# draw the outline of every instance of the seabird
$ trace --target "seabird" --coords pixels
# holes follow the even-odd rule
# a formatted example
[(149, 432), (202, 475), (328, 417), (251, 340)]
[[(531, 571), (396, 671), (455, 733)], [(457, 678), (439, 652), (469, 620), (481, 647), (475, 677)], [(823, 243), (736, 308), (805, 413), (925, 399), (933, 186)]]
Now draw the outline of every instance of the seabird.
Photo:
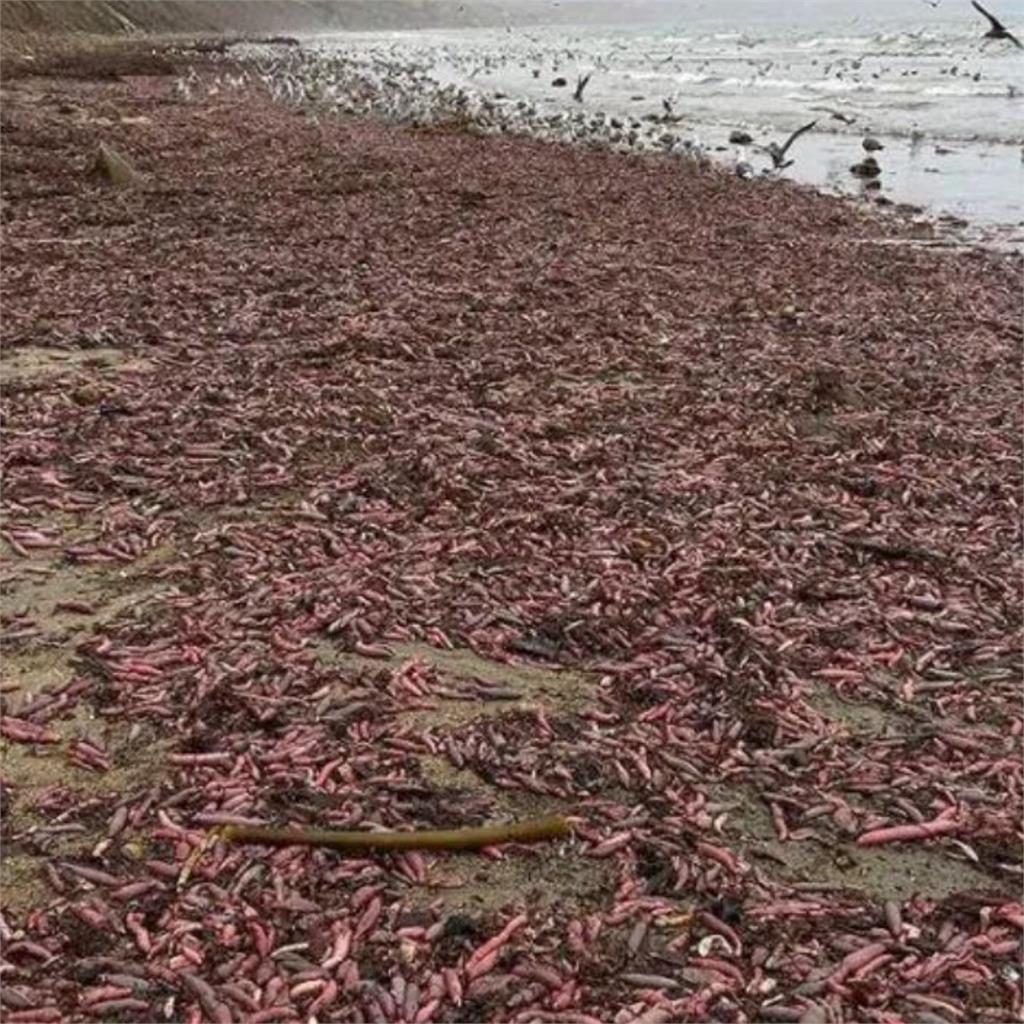
[(812, 107), (811, 110), (824, 112), (830, 114), (832, 119), (838, 120), (847, 125), (851, 125), (856, 122), (857, 116), (837, 111), (826, 107)]
[(795, 130), (781, 147), (775, 142), (770, 143), (766, 150), (772, 159), (774, 170), (779, 171), (791, 165), (793, 161), (785, 161), (785, 155), (794, 142), (798, 137), (816, 126), (817, 121), (815, 120)]
[(1024, 49), (1024, 45), (1011, 33), (1008, 31), (1002, 23), (978, 3), (977, 0), (972, 0), (972, 6), (988, 20), (991, 26), (983, 38), (997, 40), (1006, 39), (1012, 42), (1019, 48)]
[(573, 96), (574, 100), (582, 103), (584, 91), (593, 73), (589, 72), (584, 76), (577, 76), (577, 84)]

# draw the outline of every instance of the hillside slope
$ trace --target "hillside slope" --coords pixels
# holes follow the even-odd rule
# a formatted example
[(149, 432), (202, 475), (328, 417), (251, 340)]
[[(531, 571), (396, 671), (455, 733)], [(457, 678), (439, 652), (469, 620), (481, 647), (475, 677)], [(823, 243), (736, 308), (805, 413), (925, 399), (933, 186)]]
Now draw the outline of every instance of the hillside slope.
[[(458, 0), (269, 0), (5, 0), (0, 6), (0, 26), (6, 32), (44, 34), (85, 33), (109, 35), (143, 33), (265, 32), (280, 31), (302, 32), (333, 29), (416, 28), (455, 25), (501, 25), (513, 15), (500, 3), (463, 3)], [(515, 21), (531, 20), (541, 14), (545, 5), (538, 3), (517, 6)]]

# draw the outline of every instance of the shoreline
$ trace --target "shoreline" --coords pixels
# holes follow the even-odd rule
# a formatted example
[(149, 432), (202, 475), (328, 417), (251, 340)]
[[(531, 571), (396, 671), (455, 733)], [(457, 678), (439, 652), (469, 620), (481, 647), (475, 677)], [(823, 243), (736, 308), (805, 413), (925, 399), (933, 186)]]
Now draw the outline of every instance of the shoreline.
[[(715, 59), (736, 65), (737, 59), (705, 49), (702, 55), (679, 59), (663, 72), (646, 47), (672, 61), (672, 48), (640, 33), (633, 41), (650, 58), (647, 63), (614, 60), (604, 68), (602, 52), (616, 41), (580, 27), (578, 38), (553, 32), (514, 38), (487, 31), (327, 34), (306, 44), (329, 70), (333, 53), (370, 64), (370, 78), (383, 61), (400, 81), (405, 67), (425, 70), (429, 89), (449, 83), (473, 96), (472, 107), (492, 108), (491, 119), (534, 133), (547, 130), (536, 122), (554, 116), (582, 117), (591, 125), (573, 125), (573, 133), (604, 143), (613, 132), (598, 123), (611, 119), (634, 126), (641, 138), (637, 145), (658, 149), (657, 135), (646, 139), (646, 124), (663, 113), (659, 100), (672, 101), (675, 117), (661, 128), (680, 145), (690, 141), (727, 166), (748, 164), (756, 174), (772, 166), (762, 148), (816, 117), (818, 126), (795, 148), (795, 165), (784, 174), (831, 192), (858, 193), (850, 167), (864, 156), (859, 141), (867, 134), (885, 142), (881, 176), (867, 185), (882, 189), (864, 197), (926, 206), (933, 217), (966, 218), (969, 234), (994, 236), (998, 245), (1020, 248), (1024, 208), (1014, 198), (1024, 186), (1016, 139), (969, 141), (961, 135), (971, 124), (925, 116), (921, 126), (909, 108), (902, 113), (838, 94), (830, 107), (827, 94), (796, 97), (769, 78), (758, 77), (757, 84), (771, 87), (730, 93), (728, 85), (701, 84), (702, 77), (713, 84)], [(550, 62), (570, 74), (598, 69), (583, 104), (572, 103), (569, 89), (551, 88), (539, 65)], [(753, 146), (733, 146), (727, 141), (733, 129), (752, 136)], [(305, 73), (312, 79), (322, 79), (324, 71), (311, 65)], [(678, 84), (690, 75), (698, 80), (691, 87)], [(789, 58), (770, 47), (766, 56)], [(742, 66), (758, 63), (750, 56)]]
[[(791, 182), (744, 182), (704, 164), (428, 127), (402, 127), (284, 107), (257, 90), (176, 93), (174, 74), (109, 78), (3, 80), (4, 313), (3, 723), (5, 1012), (37, 1020), (152, 1019), (172, 997), (178, 1018), (505, 1020), (799, 1019), (837, 1004), (845, 1017), (916, 1014), (921, 976), (932, 1000), (991, 1024), (1018, 1012), (1020, 837), (1019, 349), (1019, 255), (918, 250), (898, 225)], [(320, 851), (229, 849), (206, 838), (219, 824), (435, 829), (548, 815), (571, 815), (576, 834), (556, 844), (462, 857), (340, 858)], [(126, 189), (105, 187), (87, 172), (102, 141), (141, 175)]]
[[(5, 58), (7, 78), (39, 75), (39, 60), (58, 71), (62, 63), (99, 50), (107, 61), (116, 54), (136, 54), (141, 62), (136, 73), (144, 72), (147, 58), (153, 58), (153, 74), (167, 73), (166, 58), (183, 73), (195, 66), (217, 75), (224, 70), (253, 68), (253, 51), (245, 55), (246, 46), (265, 56), (315, 54), (313, 47), (325, 41), (355, 37), (380, 38), (381, 29), (323, 30), (300, 32), (287, 40), (296, 47), (275, 45), (278, 41), (250, 32), (238, 32), (224, 37), (202, 32), (183, 32), (134, 37), (8, 33)], [(1020, 254), (1024, 251), (1024, 226), (976, 220), (926, 200), (910, 200), (905, 185), (897, 189), (897, 198), (886, 192), (859, 191), (843, 180), (846, 161), (837, 155), (836, 140), (854, 138), (835, 129), (801, 144), (802, 150), (810, 145), (814, 164), (822, 166), (812, 176), (788, 177), (769, 176), (770, 180), (786, 180), (828, 197), (841, 199), (855, 209), (901, 225), (912, 243)], [(731, 169), (736, 161), (747, 159), (748, 148), (721, 144), (731, 127), (746, 128), (746, 122), (687, 120), (683, 124), (690, 135), (718, 139), (718, 144), (701, 143), (701, 156), (720, 168)], [(528, 138), (545, 138), (523, 125), (501, 128)], [(922, 140), (910, 139), (907, 144), (913, 157)], [(903, 136), (882, 135), (886, 142), (904, 143)], [(606, 146), (599, 138), (571, 144)], [(475, 124), (487, 134), (494, 129), (481, 120)], [(384, 123), (405, 123), (377, 112)], [(950, 160), (950, 153), (941, 147), (940, 162)], [(317, 100), (302, 104), (312, 109), (322, 105)], [(81, 75), (87, 79), (92, 72), (86, 65)], [(899, 175), (907, 171), (901, 156)], [(476, 32), (480, 29), (468, 25), (466, 32)], [(422, 31), (453, 31), (449, 29), (428, 29)], [(926, 173), (940, 170), (929, 166)]]
[[(765, 156), (754, 156), (771, 138), (754, 129), (754, 146), (725, 145), (730, 124), (697, 120), (691, 115), (663, 122), (646, 115), (640, 122), (622, 113), (621, 121), (590, 103), (585, 108), (528, 93), (494, 93), (499, 102), (458, 75), (435, 79), (414, 61), (393, 64), (394, 81), (419, 78), (419, 82), (384, 89), (358, 60), (352, 60), (342, 51), (323, 50), (323, 40), (342, 40), (346, 35), (304, 37), (301, 48), (284, 54), (262, 46), (247, 50), (249, 60), (259, 59), (262, 75), (275, 97), (295, 105), (291, 83), (300, 82), (311, 95), (297, 104), (328, 113), (337, 111), (374, 116), (389, 124), (461, 122), (467, 130), (488, 134), (512, 134), (646, 155), (665, 151), (654, 138), (671, 139), (671, 156), (705, 160), (732, 173), (742, 161), (758, 179), (790, 181), (890, 218), (893, 213), (912, 232), (923, 234), (930, 230), (950, 244), (1021, 253), (1024, 242), (1021, 225), (974, 218), (939, 198), (928, 199), (931, 175), (940, 173), (939, 167), (921, 165), (921, 140), (910, 140), (905, 154), (898, 138), (881, 135), (887, 146), (883, 191), (872, 191), (877, 181), (854, 189), (847, 164), (861, 152), (853, 136), (826, 131), (800, 141), (797, 171), (784, 175), (768, 174)], [(961, 177), (981, 159), (985, 166), (991, 147), (964, 164), (964, 156), (935, 144), (943, 162)], [(624, 132), (610, 130), (608, 124), (629, 123), (643, 127), (635, 150), (613, 141)], [(352, 36), (380, 37), (380, 33), (348, 33)], [(288, 91), (278, 95), (279, 81), (288, 84)], [(1002, 146), (1004, 159), (1013, 147)]]

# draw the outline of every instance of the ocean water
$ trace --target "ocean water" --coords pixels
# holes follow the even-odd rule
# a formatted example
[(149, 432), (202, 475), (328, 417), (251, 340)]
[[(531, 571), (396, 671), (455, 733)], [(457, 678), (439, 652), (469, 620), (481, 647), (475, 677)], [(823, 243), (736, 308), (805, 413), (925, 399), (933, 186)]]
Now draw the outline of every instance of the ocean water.
[[(881, 141), (879, 193), (892, 201), (923, 205), (931, 215), (964, 219), (968, 228), (1011, 244), (1024, 242), (1024, 51), (1005, 41), (985, 41), (988, 23), (964, 0), (797, 0), (724, 0), (662, 4), (655, 10), (624, 3), (621, 23), (586, 24), (586, 6), (565, 0), (559, 15), (564, 20), (579, 12), (578, 24), (515, 26), (493, 29), (458, 29), (352, 33), (317, 39), (312, 48), (368, 62), (377, 68), (406, 64), (424, 68), (433, 79), (506, 104), (526, 101), (543, 116), (566, 112), (640, 120), (672, 110), (673, 130), (724, 162), (748, 161), (758, 173), (772, 163), (759, 147), (784, 140), (796, 127), (816, 120), (815, 128), (794, 142), (785, 175), (829, 191), (863, 193), (863, 184), (849, 169), (865, 156), (861, 141), (867, 134)], [(993, 2), (989, 7), (1024, 42), (1024, 2)], [(571, 97), (578, 75), (592, 74), (581, 104)], [(731, 130), (748, 131), (754, 142), (742, 148), (728, 143)], [(553, 86), (555, 77), (567, 78), (568, 87)]]

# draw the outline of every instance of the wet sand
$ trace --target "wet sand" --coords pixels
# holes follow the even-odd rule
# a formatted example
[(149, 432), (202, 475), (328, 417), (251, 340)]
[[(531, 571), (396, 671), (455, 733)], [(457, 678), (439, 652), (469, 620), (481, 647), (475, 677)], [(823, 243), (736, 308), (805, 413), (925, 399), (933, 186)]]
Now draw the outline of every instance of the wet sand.
[[(290, 109), (241, 91), (181, 99), (167, 76), (21, 80), (3, 83), (3, 726), (5, 1013), (8, 1019), (495, 1020), (795, 1020), (828, 1012), (874, 1021), (936, 1012), (991, 1022), (1019, 1013), (1021, 839), (1019, 258), (980, 251), (934, 252), (906, 242), (902, 220), (874, 218), (792, 183), (742, 182), (711, 167), (444, 129), (406, 129)], [(234, 819), (353, 828), (467, 825), (550, 813), (572, 813), (576, 836), (551, 847), (460, 857), (338, 858), (334, 853), (203, 846), (210, 826)], [(110, 190), (85, 173), (103, 139), (143, 176), (131, 189)]]

